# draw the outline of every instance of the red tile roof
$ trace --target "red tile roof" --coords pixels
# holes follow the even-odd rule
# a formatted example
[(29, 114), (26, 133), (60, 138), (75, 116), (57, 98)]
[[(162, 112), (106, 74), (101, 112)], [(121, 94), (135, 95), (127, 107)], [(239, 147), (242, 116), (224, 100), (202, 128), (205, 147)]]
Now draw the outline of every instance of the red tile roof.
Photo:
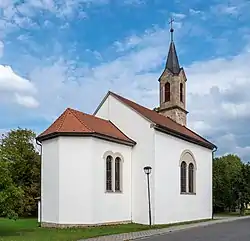
[(136, 143), (128, 137), (123, 133), (110, 121), (99, 118), (93, 115), (86, 114), (82, 112), (69, 108), (67, 108), (55, 122), (46, 130), (37, 137), (37, 141), (42, 141), (60, 135), (83, 135), (94, 136), (115, 141), (122, 142), (125, 144), (133, 145)]
[(156, 129), (160, 130), (187, 140), (187, 141), (196, 143), (209, 148), (211, 149), (216, 148), (216, 146), (188, 128), (177, 123), (171, 119), (160, 114), (153, 110), (151, 110), (138, 104), (119, 95), (112, 92), (108, 92), (110, 94), (125, 104), (130, 107), (150, 121), (154, 123)]

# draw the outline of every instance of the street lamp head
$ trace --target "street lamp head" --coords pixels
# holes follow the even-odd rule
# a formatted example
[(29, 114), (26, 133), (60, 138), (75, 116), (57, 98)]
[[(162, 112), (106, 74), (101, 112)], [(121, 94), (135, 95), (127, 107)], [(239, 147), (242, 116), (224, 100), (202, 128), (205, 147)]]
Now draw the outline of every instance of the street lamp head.
[(145, 166), (144, 169), (145, 174), (149, 175), (151, 172), (152, 168), (149, 166)]

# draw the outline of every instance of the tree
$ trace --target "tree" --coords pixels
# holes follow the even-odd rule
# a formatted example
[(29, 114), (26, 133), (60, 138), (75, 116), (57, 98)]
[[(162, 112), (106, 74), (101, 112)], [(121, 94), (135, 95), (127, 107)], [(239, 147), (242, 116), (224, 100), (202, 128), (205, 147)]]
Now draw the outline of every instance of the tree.
[(12, 180), (14, 184), (22, 190), (24, 194), (22, 199), (19, 203), (19, 206), (17, 212), (20, 216), (32, 216), (36, 214), (37, 210), (37, 205), (35, 199), (36, 197), (40, 196), (40, 156), (38, 152), (35, 147), (35, 134), (32, 130), (17, 128), (19, 129), (12, 130), (5, 135), (3, 137), (0, 143), (0, 147), (1, 153), (5, 160), (8, 164), (8, 169)]
[(7, 217), (16, 219), (18, 215), (17, 211), (23, 196), (23, 192), (21, 188), (16, 186), (13, 181), (10, 174), (7, 162), (3, 160), (2, 156), (0, 156), (0, 216), (7, 216)]
[(235, 186), (237, 203), (240, 210), (241, 215), (243, 215), (245, 211), (246, 207), (246, 206), (250, 201), (250, 167), (249, 163), (247, 164), (242, 164), (242, 167), (241, 172), (236, 181)]
[(213, 201), (214, 211), (224, 211), (226, 210), (231, 211), (235, 209), (237, 205), (238, 195), (239, 191), (236, 184), (238, 182), (241, 175), (243, 165), (240, 158), (238, 156), (229, 154), (230, 155), (223, 156), (219, 158), (215, 158), (213, 162)]

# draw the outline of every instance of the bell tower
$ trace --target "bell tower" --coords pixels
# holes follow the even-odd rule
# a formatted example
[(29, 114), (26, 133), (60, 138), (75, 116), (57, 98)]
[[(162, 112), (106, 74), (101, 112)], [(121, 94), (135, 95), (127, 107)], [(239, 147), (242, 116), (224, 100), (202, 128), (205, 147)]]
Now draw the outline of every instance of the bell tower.
[(186, 78), (185, 73), (182, 67), (180, 67), (173, 38), (174, 29), (172, 25), (174, 20), (172, 18), (170, 22), (171, 26), (170, 30), (171, 40), (168, 55), (166, 63), (165, 68), (159, 79), (160, 102), (160, 106), (154, 110), (161, 114), (170, 118), (176, 122), (182, 125), (186, 126), (186, 117), (188, 113), (186, 110), (186, 83), (187, 79)]

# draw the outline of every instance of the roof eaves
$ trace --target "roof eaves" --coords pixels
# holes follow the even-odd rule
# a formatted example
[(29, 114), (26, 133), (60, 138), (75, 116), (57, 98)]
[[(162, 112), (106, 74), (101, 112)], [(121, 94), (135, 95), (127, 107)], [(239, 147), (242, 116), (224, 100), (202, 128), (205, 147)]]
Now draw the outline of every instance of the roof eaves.
[(60, 136), (73, 136), (90, 137), (95, 137), (100, 139), (107, 140), (113, 142), (130, 146), (132, 146), (136, 145), (136, 142), (130, 139), (131, 140), (126, 141), (119, 138), (113, 137), (106, 135), (97, 133), (89, 132), (91, 133), (75, 132), (55, 132), (44, 136), (38, 137), (35, 139), (40, 142), (51, 139), (56, 138)]
[(49, 130), (48, 129), (56, 123), (60, 117), (62, 117), (62, 121), (60, 125), (59, 125), (57, 129), (56, 127), (56, 131), (59, 131), (63, 124), (65, 120), (67, 115), (67, 110), (70, 108), (67, 108), (56, 120), (52, 123), (50, 127), (49, 127), (44, 131), (37, 136), (37, 138), (39, 138), (44, 135), (45, 132)]
[(158, 79), (158, 82), (160, 82), (162, 77), (165, 73), (166, 71), (173, 76), (179, 76), (182, 70), (183, 71), (184, 71), (183, 67), (180, 67), (179, 72), (178, 73), (174, 73), (166, 67), (165, 68), (164, 70)]
[(205, 141), (203, 142), (191, 137), (184, 134), (180, 132), (178, 132), (164, 126), (159, 125), (155, 124), (157, 125), (154, 125), (154, 128), (159, 131), (176, 137), (189, 142), (200, 145), (201, 146), (205, 147), (212, 150), (213, 149), (217, 147), (213, 144), (207, 141)]
[(198, 134), (190, 129), (186, 127), (186, 129), (187, 129), (191, 132), (196, 135), (200, 138), (204, 140), (204, 142), (206, 142), (210, 144), (212, 146), (214, 147), (212, 148), (217, 148), (217, 146), (209, 141), (207, 140), (203, 137)]

